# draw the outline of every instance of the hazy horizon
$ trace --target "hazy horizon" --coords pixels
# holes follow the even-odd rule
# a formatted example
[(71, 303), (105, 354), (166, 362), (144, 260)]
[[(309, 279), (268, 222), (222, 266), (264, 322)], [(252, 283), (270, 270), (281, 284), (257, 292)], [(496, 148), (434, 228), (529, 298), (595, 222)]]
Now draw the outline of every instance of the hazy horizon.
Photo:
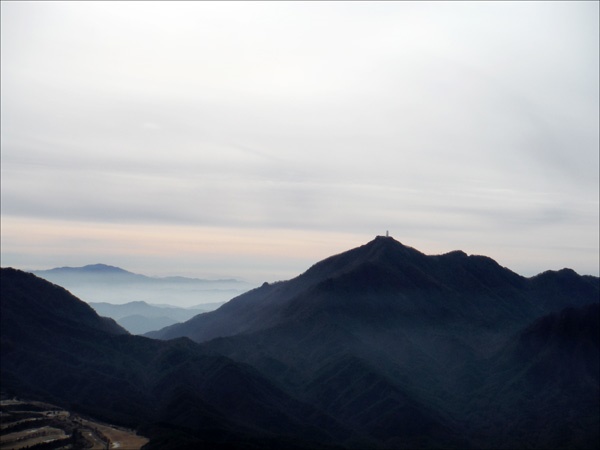
[(1, 265), (33, 270), (101, 263), (152, 276), (233, 277), (257, 283), (293, 278), (319, 260), (364, 244), (387, 230), (396, 240), (430, 255), (456, 250), (485, 255), (523, 276), (569, 267), (581, 274), (600, 275), (599, 146), (599, 2), (1, 2)]
[[(295, 273), (290, 272), (289, 277), (265, 280), (255, 276), (253, 277), (238, 276), (234, 273), (219, 273), (207, 271), (201, 273), (197, 273), (188, 271), (184, 268), (182, 270), (174, 272), (159, 266), (154, 266), (154, 270), (151, 269), (147, 271), (133, 269), (115, 264), (110, 264), (100, 261), (81, 263), (73, 265), (59, 265), (40, 267), (13, 267), (21, 270), (31, 272), (50, 270), (60, 268), (80, 268), (97, 264), (115, 267), (135, 274), (158, 278), (166, 277), (179, 276), (214, 281), (229, 279), (236, 280), (248, 283), (253, 287), (266, 282), (286, 281), (300, 275), (313, 265), (329, 257), (342, 253), (356, 247), (350, 247), (339, 251), (325, 255), (318, 260), (308, 261), (306, 266), (300, 269)], [(567, 266), (547, 268), (543, 269), (538, 272), (525, 273), (517, 271), (508, 266), (504, 266), (520, 275), (527, 277), (531, 277), (548, 270), (573, 269)], [(435, 253), (424, 253), (427, 255), (439, 255), (457, 250), (464, 251), (463, 249), (457, 248), (452, 250)], [(490, 255), (465, 252), (469, 255), (480, 255), (490, 257), (495, 260), (502, 266), (502, 262), (497, 260)], [(590, 273), (578, 273), (581, 275), (598, 275)], [(368, 241), (355, 245), (358, 246), (366, 244)], [(406, 243), (401, 244), (415, 248)], [(78, 255), (78, 261), (83, 259)], [(384, 234), (371, 237), (384, 236)], [(389, 236), (393, 238), (397, 240), (394, 236)], [(416, 250), (422, 251), (418, 247)]]

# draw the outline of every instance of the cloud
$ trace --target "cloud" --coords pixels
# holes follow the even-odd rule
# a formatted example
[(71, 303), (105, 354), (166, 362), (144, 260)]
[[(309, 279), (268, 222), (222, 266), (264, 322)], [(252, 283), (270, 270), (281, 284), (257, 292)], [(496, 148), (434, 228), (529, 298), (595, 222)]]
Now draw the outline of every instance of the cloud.
[[(561, 242), (598, 253), (598, 12), (597, 2), (477, 3), (347, 2), (218, 3), (206, 2), (62, 3), (3, 2), (2, 7), (2, 216), (52, 221), (69, 220), (75, 223), (234, 228), (238, 230), (277, 230), (369, 236), (390, 227), (433, 249), (473, 246), (485, 252), (488, 239), (510, 248), (510, 241), (525, 245), (520, 253)], [(558, 250), (551, 259), (558, 261), (565, 253)], [(523, 236), (537, 235), (529, 244)]]

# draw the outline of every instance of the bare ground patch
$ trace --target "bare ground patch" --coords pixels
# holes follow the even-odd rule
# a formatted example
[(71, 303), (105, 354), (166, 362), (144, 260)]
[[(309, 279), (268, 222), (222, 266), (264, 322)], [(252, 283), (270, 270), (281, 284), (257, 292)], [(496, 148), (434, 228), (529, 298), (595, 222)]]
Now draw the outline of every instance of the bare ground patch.
[(40, 402), (14, 400), (0, 400), (0, 450), (13, 449), (17, 450), (43, 443), (55, 442), (56, 448), (68, 449), (73, 448), (82, 448), (94, 450), (103, 450), (109, 448), (118, 448), (130, 450), (138, 450), (149, 441), (146, 437), (137, 435), (135, 431), (95, 421), (88, 418), (82, 418), (77, 415), (50, 404)]

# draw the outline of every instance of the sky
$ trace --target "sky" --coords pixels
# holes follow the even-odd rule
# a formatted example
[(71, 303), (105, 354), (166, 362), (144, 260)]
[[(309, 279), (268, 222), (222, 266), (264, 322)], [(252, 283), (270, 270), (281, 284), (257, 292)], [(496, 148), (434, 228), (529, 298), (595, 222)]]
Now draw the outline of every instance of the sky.
[(361, 245), (388, 231), (397, 240), (430, 255), (456, 250), (486, 255), (524, 276), (569, 267), (583, 274), (599, 274), (599, 2), (31, 2), (1, 2), (1, 265), (27, 269), (106, 263), (147, 275), (232, 276), (256, 282), (290, 279), (323, 258)]

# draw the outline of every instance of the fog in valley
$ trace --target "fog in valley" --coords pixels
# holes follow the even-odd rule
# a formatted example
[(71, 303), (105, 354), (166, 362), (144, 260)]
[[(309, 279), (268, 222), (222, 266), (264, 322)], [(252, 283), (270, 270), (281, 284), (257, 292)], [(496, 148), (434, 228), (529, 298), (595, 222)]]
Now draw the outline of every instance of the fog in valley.
[(59, 268), (41, 271), (31, 271), (35, 274), (47, 280), (65, 287), (75, 295), (87, 302), (104, 302), (114, 304), (123, 304), (136, 301), (141, 301), (152, 304), (186, 308), (196, 307), (207, 309), (213, 309), (213, 303), (221, 303), (239, 295), (256, 286), (248, 282), (235, 279), (209, 280), (204, 279), (181, 277), (149, 277), (139, 274), (135, 274), (119, 268), (99, 264), (75, 268)]
[(99, 315), (111, 318), (132, 334), (142, 334), (185, 321), (198, 314), (216, 309), (229, 300), (236, 297), (254, 287), (250, 282), (234, 279), (219, 279), (213, 280), (183, 277), (151, 277), (133, 273), (117, 267), (99, 264), (80, 267), (64, 267), (32, 272), (44, 279), (66, 288), (74, 295), (90, 304)]

